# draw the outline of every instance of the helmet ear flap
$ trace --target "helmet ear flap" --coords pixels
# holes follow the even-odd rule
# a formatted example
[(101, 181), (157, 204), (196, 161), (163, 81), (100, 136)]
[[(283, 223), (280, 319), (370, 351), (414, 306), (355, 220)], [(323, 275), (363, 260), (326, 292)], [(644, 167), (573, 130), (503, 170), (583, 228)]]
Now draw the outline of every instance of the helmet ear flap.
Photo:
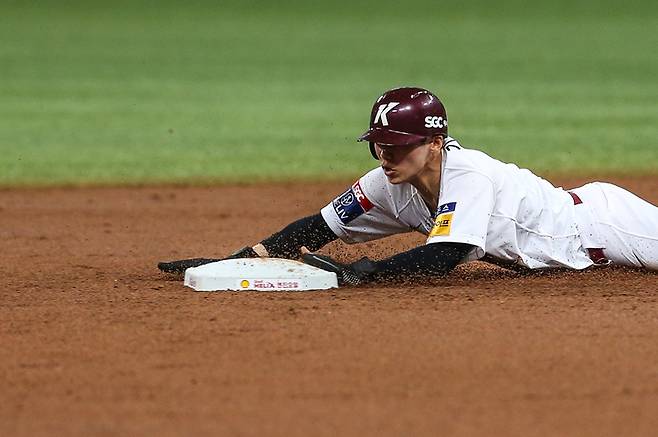
[(379, 160), (379, 158), (376, 153), (375, 148), (375, 146), (373, 142), (369, 142), (369, 146), (371, 154), (376, 160)]

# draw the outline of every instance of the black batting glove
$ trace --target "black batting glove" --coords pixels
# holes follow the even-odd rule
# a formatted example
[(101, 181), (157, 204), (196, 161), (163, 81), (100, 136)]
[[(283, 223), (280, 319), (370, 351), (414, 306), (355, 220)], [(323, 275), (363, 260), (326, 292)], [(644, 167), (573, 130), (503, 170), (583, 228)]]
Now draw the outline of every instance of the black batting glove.
[(311, 253), (301, 255), (303, 262), (312, 266), (337, 274), (338, 285), (361, 285), (372, 281), (377, 270), (377, 266), (375, 262), (365, 257), (358, 261), (350, 264), (344, 264), (339, 262), (328, 256)]
[(214, 258), (195, 258), (163, 262), (159, 262), (157, 266), (162, 272), (176, 274), (183, 274), (186, 269), (199, 266), (210, 263), (228, 259), (245, 258), (254, 258), (258, 256), (252, 248), (247, 246), (233, 253), (227, 257), (218, 259)]
[(214, 262), (222, 260), (220, 259), (198, 258), (193, 258), (191, 259), (187, 259), (171, 261), (161, 262), (157, 264), (158, 269), (165, 273), (180, 274), (184, 273), (186, 269), (199, 266)]

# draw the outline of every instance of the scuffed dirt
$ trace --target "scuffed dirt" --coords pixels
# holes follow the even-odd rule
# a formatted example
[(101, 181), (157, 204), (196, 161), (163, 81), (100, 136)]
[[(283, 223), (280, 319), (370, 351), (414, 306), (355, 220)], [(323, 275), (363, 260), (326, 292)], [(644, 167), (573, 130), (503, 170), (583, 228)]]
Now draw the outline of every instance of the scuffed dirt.
[[(178, 278), (158, 273), (156, 261), (199, 256), (220, 256), (265, 237), (296, 218), (314, 213), (348, 183), (192, 188), (112, 188), (0, 190), (0, 277), (0, 435), (306, 435), (467, 435), (582, 436), (655, 435), (658, 423), (658, 274), (617, 269), (553, 273), (525, 276), (477, 263), (460, 268), (446, 279), (422, 286), (398, 285), (293, 293), (198, 293), (184, 287)], [(345, 259), (386, 256), (422, 243), (422, 236), (408, 235), (358, 247), (333, 244), (326, 251)], [(658, 178), (612, 179), (657, 204)], [(585, 181), (561, 179), (563, 185), (571, 188)]]

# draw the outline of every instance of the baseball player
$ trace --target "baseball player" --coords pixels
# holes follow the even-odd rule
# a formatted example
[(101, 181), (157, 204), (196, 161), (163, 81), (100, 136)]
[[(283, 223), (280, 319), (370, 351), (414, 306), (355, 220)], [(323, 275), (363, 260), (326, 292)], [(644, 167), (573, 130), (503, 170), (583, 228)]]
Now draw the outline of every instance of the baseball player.
[[(357, 140), (368, 142), (372, 156), (379, 161), (379, 166), (366, 174), (316, 214), (296, 221), (252, 247), (244, 247), (228, 258), (263, 257), (302, 258), (304, 262), (336, 273), (341, 284), (355, 285), (382, 280), (406, 280), (446, 274), (458, 264), (479, 259), (510, 267), (531, 269), (564, 268), (582, 270), (595, 265), (620, 265), (658, 270), (658, 208), (618, 186), (596, 182), (568, 191), (553, 185), (529, 171), (497, 160), (479, 151), (462, 147), (457, 140), (448, 135), (448, 119), (444, 106), (437, 96), (425, 89), (405, 87), (387, 91), (377, 99), (372, 108), (369, 129)], [(363, 259), (346, 265), (312, 252), (338, 238), (347, 243), (359, 243), (409, 231), (417, 231), (427, 236), (426, 244), (382, 260)], [(161, 263), (157, 266), (164, 272), (181, 273), (187, 268), (219, 260), (197, 258)]]

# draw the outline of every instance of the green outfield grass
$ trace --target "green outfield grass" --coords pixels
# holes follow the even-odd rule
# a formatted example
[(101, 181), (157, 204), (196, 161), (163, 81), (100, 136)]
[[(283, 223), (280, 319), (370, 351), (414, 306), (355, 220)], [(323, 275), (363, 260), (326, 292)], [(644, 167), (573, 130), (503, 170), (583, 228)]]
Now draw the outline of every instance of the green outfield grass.
[(105, 6), (90, 3), (4, 2), (0, 6), (0, 185), (234, 182), (261, 180), (342, 178), (361, 174), (374, 165), (365, 147), (354, 140), (366, 128), (372, 100), (385, 89), (408, 83), (436, 90), (448, 107), (451, 134), (467, 144), (539, 172), (630, 173), (658, 173), (658, 2), (560, 1), (538, 7), (521, 2), (462, 2), (402, 1), (352, 2), (347, 0), (330, 2), (105, 2)]

